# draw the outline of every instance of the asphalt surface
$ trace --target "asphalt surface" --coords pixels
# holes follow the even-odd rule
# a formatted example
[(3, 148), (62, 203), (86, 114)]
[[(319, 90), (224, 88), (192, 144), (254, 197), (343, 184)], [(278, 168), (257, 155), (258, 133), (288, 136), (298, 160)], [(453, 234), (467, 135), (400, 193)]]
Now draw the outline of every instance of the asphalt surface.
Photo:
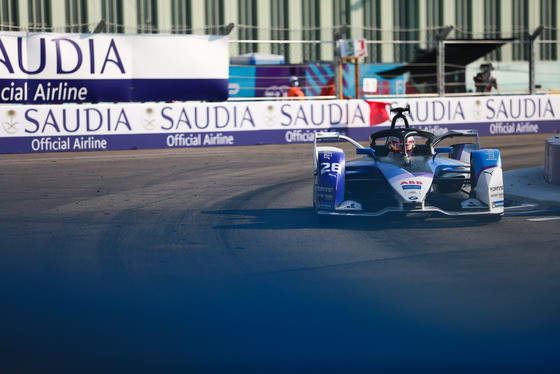
[(560, 185), (551, 183), (545, 180), (545, 170), (544, 166), (536, 166), (531, 168), (519, 169), (504, 173), (504, 188), (508, 191), (507, 195), (518, 204), (522, 201), (537, 203), (542, 209), (548, 206), (560, 206)]
[(558, 185), (542, 185), (538, 179), (544, 160), (544, 142), (549, 134), (482, 138), (483, 147), (502, 150), (506, 198), (515, 206), (530, 204), (522, 210), (509, 213), (499, 222), (490, 224), (470, 219), (433, 218), (401, 221), (391, 219), (349, 220), (325, 227), (318, 223), (311, 207), (312, 145), (306, 144), (174, 150), (58, 154), (0, 155), (0, 373), (222, 373), (241, 372), (518, 373), (555, 373), (560, 371), (560, 213), (555, 198)]
[[(538, 160), (527, 156), (525, 145), (514, 142), (513, 145), (519, 149), (521, 154), (515, 158), (516, 167), (513, 171), (510, 167), (504, 168), (504, 190), (512, 205), (534, 204), (536, 210), (554, 209), (560, 207), (560, 184), (549, 183), (545, 178), (544, 153), (541, 149), (536, 149), (530, 146), (527, 148), (534, 152), (542, 158), (542, 163), (536, 162)], [(550, 134), (545, 136), (536, 136), (537, 143), (544, 145), (547, 139), (554, 135)], [(504, 157), (513, 159), (511, 146), (508, 147)], [(526, 163), (530, 160), (534, 160), (535, 166)], [(521, 156), (526, 160), (519, 160)]]

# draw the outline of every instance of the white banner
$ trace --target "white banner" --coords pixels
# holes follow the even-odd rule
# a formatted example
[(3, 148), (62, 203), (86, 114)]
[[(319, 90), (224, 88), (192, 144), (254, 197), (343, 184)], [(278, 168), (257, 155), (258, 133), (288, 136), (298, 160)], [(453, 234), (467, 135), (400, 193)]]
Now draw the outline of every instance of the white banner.
[[(370, 133), (390, 126), (389, 106), (410, 106), (409, 120), (410, 126), (433, 132), (437, 136), (454, 129), (477, 129), (481, 135), (498, 135), (560, 132), (560, 95), (536, 95), (532, 96), (498, 96), (397, 100), (385, 103), (378, 101), (371, 103), (361, 100), (339, 100), (197, 103), (193, 102), (89, 105), (0, 105), (0, 153), (61, 150), (50, 144), (90, 141), (105, 142), (107, 149), (154, 148), (185, 146), (238, 145), (312, 141), (316, 131), (338, 131), (352, 135), (357, 140), (367, 140)], [(76, 147), (67, 150), (82, 150)]]
[[(364, 100), (318, 100), (312, 101), (230, 102), (218, 103), (163, 103), (35, 106), (5, 105), (0, 106), (2, 121), (0, 136), (25, 136), (105, 134), (131, 134), (161, 132), (187, 132), (263, 130), (292, 128), (307, 129), (370, 127), (370, 106)], [(409, 122), (412, 127), (487, 124), (529, 123), (547, 120), (557, 120), (560, 113), (560, 96), (552, 95), (521, 96), (454, 98), (396, 100), (387, 103), (396, 106), (410, 105)], [(387, 121), (376, 126), (389, 126), (391, 122)], [(390, 106), (386, 105), (388, 114)]]
[(227, 82), (229, 74), (228, 36), (162, 35), (75, 34), (0, 32), (0, 103), (45, 103), (123, 101), (208, 100), (227, 99)]

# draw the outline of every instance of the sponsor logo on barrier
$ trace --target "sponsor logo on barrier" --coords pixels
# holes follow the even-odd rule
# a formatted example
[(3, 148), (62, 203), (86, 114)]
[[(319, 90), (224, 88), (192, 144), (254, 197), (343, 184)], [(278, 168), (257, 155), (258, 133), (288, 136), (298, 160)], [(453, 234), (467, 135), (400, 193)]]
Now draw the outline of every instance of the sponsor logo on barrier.
[(168, 147), (192, 147), (201, 146), (224, 145), (234, 145), (234, 136), (229, 135), (224, 135), (221, 133), (215, 134), (212, 133), (208, 134), (200, 134), (196, 135), (190, 134), (188, 135), (184, 134), (180, 134), (168, 135), (166, 143)]
[(410, 112), (407, 116), (410, 122), (417, 122), (422, 123), (427, 122), (434, 123), (432, 122), (465, 120), (466, 116), (460, 100), (454, 101), (448, 100), (444, 101), (436, 100), (426, 100), (424, 101), (417, 101), (406, 103), (410, 105)]
[(445, 127), (441, 127), (438, 125), (434, 126), (418, 126), (418, 128), (422, 130), (431, 132), (436, 136), (440, 136), (448, 132), (449, 132), (449, 128)]
[(287, 131), (285, 137), (287, 143), (298, 142), (313, 142), (315, 138), (315, 132), (317, 131), (310, 132), (312, 131), (307, 131), (303, 132), (302, 130), (295, 130), (291, 131)]
[[(3, 151), (11, 153), (19, 152), (94, 149), (129, 149), (135, 147), (189, 147), (244, 144), (313, 142), (315, 131), (336, 131), (343, 134), (348, 133), (353, 139), (361, 141), (372, 132), (369, 122), (369, 105), (363, 100), (318, 100), (302, 102), (228, 102), (127, 103), (75, 105), (7, 105), (0, 107), (0, 139)], [(426, 105), (427, 99), (411, 99), (417, 109), (421, 108), (433, 111), (428, 117), (445, 121), (449, 118), (458, 118), (453, 125), (442, 124), (418, 125), (437, 134), (453, 128), (473, 128), (486, 134), (516, 134), (548, 131), (557, 129), (559, 121), (551, 116), (557, 113), (560, 97), (544, 94), (542, 98), (500, 99), (504, 104), (498, 104), (498, 98), (492, 98), (494, 111), (488, 116), (487, 98), (477, 98), (477, 106), (473, 98), (451, 98), (438, 100), (443, 104)], [(0, 88), (0, 96), (9, 97), (25, 94), (10, 80), (4, 80), (5, 86)], [(108, 144), (93, 142), (89, 145), (76, 145), (74, 139), (81, 137), (86, 141), (91, 135), (98, 139), (106, 135)], [(499, 153), (484, 153), (486, 168), (496, 165)], [(472, 110), (475, 106), (482, 112), (479, 122), (472, 122)], [(57, 81), (57, 94), (71, 88), (71, 84), (60, 86)], [(411, 116), (423, 120), (427, 114), (423, 112), (419, 117), (414, 112)], [(514, 106), (519, 104), (524, 106), (520, 115)], [(336, 161), (327, 154), (323, 161)], [(518, 118), (524, 115), (533, 115), (532, 119)], [(407, 185), (419, 185), (406, 179)], [(468, 127), (460, 127), (463, 121)], [(127, 137), (117, 137), (113, 135), (127, 135)], [(62, 69), (70, 70), (65, 64)], [(4, 67), (0, 60), (0, 70)], [(138, 139), (129, 137), (138, 135)], [(44, 88), (49, 86), (45, 81)], [(485, 117), (493, 118), (492, 122)]]
[[(264, 108), (247, 104), (223, 105), (188, 105), (170, 105), (144, 107), (121, 105), (105, 106), (101, 105), (81, 106), (29, 106), (24, 109), (10, 109), (4, 112), (3, 127), (7, 134), (62, 135), (72, 135), (90, 133), (100, 134), (137, 132), (142, 129), (155, 132), (190, 132), (246, 130), (265, 129), (260, 123), (266, 124), (266, 128), (278, 128), (302, 126), (326, 126), (323, 122), (312, 123), (305, 113), (320, 113), (319, 105), (313, 105), (305, 110), (296, 110), (302, 117), (294, 117), (287, 109), (291, 104), (279, 106), (268, 105)], [(338, 121), (362, 121), (360, 105), (354, 105), (353, 118), (341, 113), (348, 113), (348, 105), (340, 105), (336, 116), (324, 117), (329, 126), (348, 125)], [(285, 133), (285, 142), (313, 142), (315, 130), (295, 129)], [(137, 124), (131, 118), (140, 119)], [(328, 105), (332, 108), (338, 106)], [(264, 121), (257, 120), (262, 117)]]
[(257, 126), (249, 105), (237, 106), (226, 106), (218, 105), (216, 106), (166, 106), (161, 109), (161, 116), (164, 123), (161, 127), (162, 130), (171, 130), (175, 131), (186, 130), (201, 130), (235, 128), (256, 128)]
[[(35, 39), (26, 37), (17, 37), (17, 47), (9, 45), (13, 48), (7, 48), (0, 37), (0, 47), (3, 57), (2, 63), (9, 74), (21, 74), (38, 75), (45, 71), (52, 71), (55, 66), (55, 74), (71, 74), (82, 71), (88, 74), (104, 74), (106, 69), (110, 66), (115, 66), (121, 74), (126, 74), (125, 68), (114, 38), (110, 39), (109, 44), (96, 42), (96, 38), (88, 38), (86, 43), (78, 43), (71, 39), (62, 37), (54, 38), (38, 37), (38, 43), (31, 43), (27, 41)], [(38, 56), (38, 60), (34, 61), (35, 69), (30, 66), (24, 66), (24, 61), (27, 61), (27, 56), (24, 56), (24, 50), (29, 55)], [(32, 45), (38, 47), (38, 54), (36, 49), (30, 51)], [(101, 61), (95, 55), (103, 57)]]
[[(114, 38), (83, 38), (32, 36), (26, 36), (17, 37), (15, 43), (9, 38), (0, 38), (0, 53), (2, 57), (0, 61), (0, 69), (14, 80), (0, 91), (0, 100), (7, 102), (82, 102), (88, 100), (88, 89), (82, 85), (58, 80), (63, 79), (80, 79), (93, 76), (101, 78), (109, 71), (112, 78), (126, 75), (126, 68)], [(28, 84), (28, 76), (34, 79), (46, 79), (36, 84)], [(48, 81), (55, 78), (58, 81)]]
[(68, 82), (61, 82), (52, 85), (50, 81), (45, 84), (39, 83), (35, 88), (35, 92), (28, 96), (29, 90), (27, 81), (21, 86), (16, 86), (14, 82), (10, 82), (10, 86), (3, 88), (0, 92), (0, 100), (8, 102), (26, 102), (30, 100), (34, 102), (47, 102), (51, 101), (56, 102), (65, 102), (69, 101), (74, 102), (82, 102), (86, 100), (88, 91), (86, 87), (76, 87), (68, 84)]
[(56, 138), (46, 137), (36, 138), (31, 141), (31, 149), (36, 152), (57, 151), (73, 151), (96, 150), (104, 150), (108, 149), (108, 144), (106, 139), (97, 139), (92, 136), (88, 137), (81, 137), (72, 139), (69, 137), (60, 137)]
[(3, 88), (0, 92), (0, 99), (4, 101), (26, 101), (28, 96), (28, 91), (27, 82), (25, 82), (23, 86), (15, 86), (15, 82), (11, 82), (9, 86)]
[(27, 121), (24, 132), (30, 134), (60, 133), (93, 132), (121, 132), (125, 130), (128, 132), (132, 132), (132, 127), (124, 108), (119, 108), (113, 111), (108, 108), (105, 110), (90, 107), (88, 108), (75, 108), (49, 109), (46, 113), (37, 109), (30, 109), (26, 110), (24, 116)]
[[(41, 104), (75, 102), (97, 102), (166, 101), (172, 98), (176, 100), (201, 100), (210, 101), (227, 99), (228, 61), (226, 36), (159, 35), (78, 34), (11, 32), (0, 32), (0, 75), (3, 81), (0, 90), (0, 102)], [(162, 89), (162, 81), (177, 81)]]
[(506, 135), (511, 134), (539, 133), (539, 124), (532, 124), (529, 122), (524, 122), (522, 123), (494, 123), (490, 124), (490, 128), (489, 129), (491, 134), (499, 135), (502, 134)]
[(547, 117), (554, 118), (555, 116), (552, 104), (550, 99), (537, 98), (533, 97), (520, 98), (496, 99), (490, 98), (486, 100), (486, 119), (491, 120), (503, 119), (503, 120), (538, 117), (543, 118)]
[(8, 110), (5, 114), (4, 118), (2, 121), (2, 125), (4, 130), (9, 134), (15, 134), (18, 130), (18, 126), (19, 122), (17, 120), (17, 112), (14, 110)]
[[(469, 122), (485, 122), (492, 121), (496, 123), (491, 134), (529, 133), (538, 132), (538, 128), (531, 121), (557, 118), (554, 108), (553, 101), (550, 97), (536, 96), (523, 96), (517, 97), (513, 96), (499, 99), (493, 97), (472, 99), (461, 98), (456, 100), (452, 99), (424, 99), (405, 101), (396, 100), (392, 104), (396, 106), (403, 106), (410, 105), (410, 112), (407, 116), (410, 123), (439, 135), (440, 131), (438, 124)], [(431, 128), (422, 126), (423, 123), (430, 123)]]
[(364, 107), (347, 102), (343, 104), (335, 103), (306, 103), (302, 104), (288, 103), (281, 105), (280, 110), (280, 125), (284, 127), (309, 126), (327, 126), (356, 124), (363, 125), (369, 125), (369, 113), (364, 112)]

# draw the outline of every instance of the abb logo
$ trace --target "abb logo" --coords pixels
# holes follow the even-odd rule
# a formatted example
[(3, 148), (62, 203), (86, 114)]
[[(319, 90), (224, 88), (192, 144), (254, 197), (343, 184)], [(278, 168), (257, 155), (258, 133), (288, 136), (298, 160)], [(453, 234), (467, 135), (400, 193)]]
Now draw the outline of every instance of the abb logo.
[(422, 182), (420, 181), (404, 181), (399, 185), (422, 185)]

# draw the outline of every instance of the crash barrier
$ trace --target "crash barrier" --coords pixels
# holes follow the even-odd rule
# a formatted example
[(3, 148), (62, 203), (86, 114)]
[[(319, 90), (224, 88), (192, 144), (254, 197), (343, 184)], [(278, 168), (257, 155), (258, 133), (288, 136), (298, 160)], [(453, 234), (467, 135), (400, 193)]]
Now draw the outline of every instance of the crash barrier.
[(454, 129), (477, 129), (480, 135), (510, 135), (560, 132), (560, 95), (528, 95), (524, 96), (493, 96), (399, 99), (387, 101), (340, 100), (277, 101), (204, 103), (200, 102), (35, 105), (0, 104), (0, 153), (21, 153), (166, 148), (170, 149), (179, 148), (267, 144), (279, 144), (312, 142), (316, 131), (337, 131), (360, 141), (366, 141), (371, 132), (390, 126), (390, 106), (410, 106), (409, 125), (440, 135)]
[(545, 165), (544, 172), (545, 180), (549, 183), (560, 185), (560, 136), (556, 135), (546, 139), (545, 156)]
[(228, 57), (228, 36), (216, 36), (140, 34), (134, 35), (108, 34), (33, 33), (0, 31), (0, 103), (25, 104), (81, 103), (102, 102), (141, 102), (145, 101), (192, 100), (221, 101), (228, 99), (229, 62)]

